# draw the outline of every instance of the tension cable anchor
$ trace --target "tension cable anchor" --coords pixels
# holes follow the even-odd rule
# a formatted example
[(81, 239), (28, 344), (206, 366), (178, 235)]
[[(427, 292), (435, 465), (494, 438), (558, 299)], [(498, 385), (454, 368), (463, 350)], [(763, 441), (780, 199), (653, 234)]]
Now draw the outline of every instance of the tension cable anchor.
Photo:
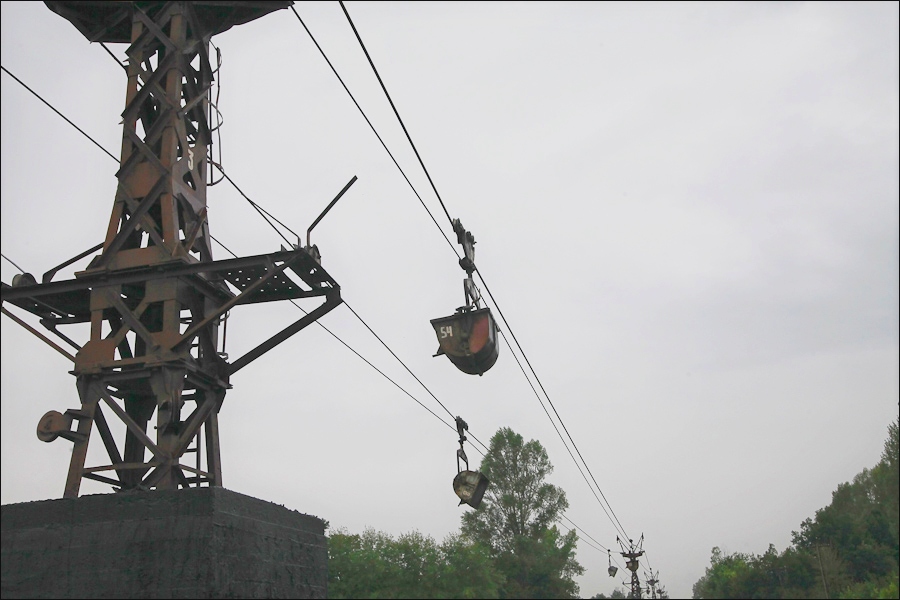
[[(490, 481), (482, 473), (469, 470), (468, 460), (464, 448), (464, 442), (468, 439), (463, 432), (468, 430), (468, 424), (458, 415), (455, 420), (459, 439), (459, 448), (456, 453), (458, 473), (453, 481), (453, 490), (460, 499), (459, 505), (467, 504), (477, 509), (480, 505), (484, 494)], [(460, 460), (465, 463), (466, 469), (462, 470)]]

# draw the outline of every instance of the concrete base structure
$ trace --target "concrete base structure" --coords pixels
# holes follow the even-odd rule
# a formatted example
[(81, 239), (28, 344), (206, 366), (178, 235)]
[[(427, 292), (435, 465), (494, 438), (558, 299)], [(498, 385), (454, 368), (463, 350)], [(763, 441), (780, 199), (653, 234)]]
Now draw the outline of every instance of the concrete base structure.
[(135, 492), (2, 505), (2, 587), (2, 598), (325, 598), (327, 594), (327, 549), (323, 520), (275, 504), (219, 488), (201, 488), (184, 490)]

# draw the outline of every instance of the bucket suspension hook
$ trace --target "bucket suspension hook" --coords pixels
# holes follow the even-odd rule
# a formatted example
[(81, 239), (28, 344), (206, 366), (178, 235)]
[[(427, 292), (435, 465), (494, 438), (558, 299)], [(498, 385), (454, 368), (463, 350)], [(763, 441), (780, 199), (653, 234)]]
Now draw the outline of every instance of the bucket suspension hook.
[(460, 458), (465, 464), (466, 470), (468, 470), (469, 466), (466, 454), (464, 450), (464, 443), (467, 438), (463, 432), (468, 430), (468, 425), (461, 417), (457, 416), (455, 420), (459, 437), (459, 442), (460, 448), (456, 451), (457, 459), (458, 473), (462, 472), (462, 469), (460, 465)]
[(474, 282), (474, 281), (470, 273), (464, 281), (464, 292), (466, 303), (465, 307), (460, 307), (456, 312), (465, 312), (481, 309), (482, 294)]
[(611, 552), (608, 548), (608, 573), (610, 577), (615, 577), (618, 569), (617, 567), (612, 565), (611, 558)]
[(466, 230), (459, 219), (453, 219), (453, 230), (457, 235), (457, 241), (463, 247), (464, 257), (459, 260), (460, 267), (467, 273), (467, 277), (464, 281), (464, 290), (466, 305), (456, 311), (459, 312), (480, 309), (482, 297), (480, 291), (475, 284), (473, 278), (473, 274), (476, 269), (474, 261), (474, 246), (476, 242), (472, 233)]

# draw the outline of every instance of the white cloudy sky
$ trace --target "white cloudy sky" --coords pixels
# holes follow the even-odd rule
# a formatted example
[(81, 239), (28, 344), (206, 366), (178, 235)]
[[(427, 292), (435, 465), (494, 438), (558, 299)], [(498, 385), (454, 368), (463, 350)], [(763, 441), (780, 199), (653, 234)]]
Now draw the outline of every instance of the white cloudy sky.
[[(898, 5), (894, 3), (350, 3), (349, 10), (450, 212), (475, 234), (477, 265), (613, 509), (630, 536), (645, 535), (649, 564), (674, 596), (686, 597), (708, 563), (711, 548), (762, 553), (770, 542), (782, 551), (801, 522), (829, 502), (832, 489), (878, 461), (888, 425), (898, 414)], [(457, 260), (290, 10), (281, 11), (213, 38), (222, 50), (223, 157), (226, 170), (248, 195), (297, 231), (303, 231), (354, 174), (360, 179), (315, 230), (313, 240), (347, 301), (453, 413), (461, 415), (482, 442), (503, 425), (545, 445), (570, 502), (568, 517), (605, 546), (615, 547), (615, 530), (577, 469), (508, 348), (484, 377), (467, 376), (439, 356), (429, 319), (450, 314), (464, 301)], [(220, 415), (225, 487), (320, 517), (354, 532), (369, 526), (395, 534), (416, 529), (440, 539), (458, 528), (460, 512), (450, 486), (455, 470), (456, 435), (317, 326), (311, 326), (236, 375)], [(117, 164), (3, 72), (2, 84), (2, 253), (37, 276), (102, 240), (112, 205)], [(126, 79), (109, 55), (40, 3), (2, 2), (2, 64), (116, 155)], [(33, 432), (42, 413), (78, 405), (70, 363), (4, 316), (2, 326), (2, 503), (61, 497), (70, 452), (68, 442), (40, 443)], [(444, 229), (448, 224), (337, 2), (296, 7)], [(281, 240), (226, 182), (209, 190), (212, 234), (241, 256), (276, 251)], [(443, 418), (448, 416), (343, 305), (321, 321)], [(300, 316), (286, 304), (238, 308), (229, 323), (228, 352), (234, 358)], [(581, 594), (609, 593), (622, 580), (606, 577), (606, 555), (581, 544)], [(2, 260), (2, 281), (9, 283), (17, 268)], [(108, 491), (87, 482), (83, 494)]]

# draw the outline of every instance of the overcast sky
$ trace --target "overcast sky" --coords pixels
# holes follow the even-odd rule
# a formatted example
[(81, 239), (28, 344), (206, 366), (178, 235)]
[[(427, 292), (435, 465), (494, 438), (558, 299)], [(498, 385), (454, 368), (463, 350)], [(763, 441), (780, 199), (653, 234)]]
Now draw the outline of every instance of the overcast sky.
[[(644, 533), (648, 562), (674, 597), (689, 597), (715, 546), (729, 552), (783, 551), (801, 522), (829, 503), (835, 487), (878, 461), (888, 427), (898, 412), (898, 3), (361, 3), (346, 4), (449, 211), (475, 235), (477, 266), (617, 517), (634, 539)], [(326, 268), (342, 287), (342, 296), (446, 406), (484, 443), (503, 425), (544, 444), (556, 469), (550, 480), (568, 493), (570, 519), (603, 545), (616, 549), (616, 530), (582, 477), (507, 346), (484, 377), (464, 375), (441, 356), (429, 321), (463, 305), (462, 272), (456, 258), (291, 11), (282, 10), (213, 38), (221, 50), (222, 156), (228, 174), (252, 199), (301, 233), (353, 175), (360, 178), (312, 234)], [(323, 330), (313, 325), (235, 375), (220, 415), (224, 484), (229, 489), (320, 517), (356, 533), (369, 526), (395, 535), (415, 529), (440, 539), (457, 530), (462, 511), (452, 491), (457, 436)], [(2, 80), (2, 253), (36, 276), (103, 240), (114, 198), (117, 164), (3, 72)], [(41, 3), (2, 2), (2, 64), (117, 156), (126, 81), (112, 57)], [(63, 440), (44, 445), (33, 433), (42, 414), (79, 405), (71, 363), (4, 316), (2, 322), (2, 503), (61, 497), (72, 445)], [(446, 233), (456, 239), (337, 2), (300, 4), (296, 7)], [(211, 233), (240, 256), (277, 251), (282, 241), (232, 188), (225, 182), (208, 190)], [(449, 416), (343, 305), (320, 321), (446, 421)], [(225, 350), (234, 358), (300, 317), (288, 302), (234, 309)], [(584, 598), (624, 584), (606, 575), (606, 553), (579, 544)], [(88, 462), (108, 463), (95, 439)], [(1, 279), (8, 284), (18, 270), (4, 259)], [(107, 487), (85, 481), (82, 494), (109, 492)]]

